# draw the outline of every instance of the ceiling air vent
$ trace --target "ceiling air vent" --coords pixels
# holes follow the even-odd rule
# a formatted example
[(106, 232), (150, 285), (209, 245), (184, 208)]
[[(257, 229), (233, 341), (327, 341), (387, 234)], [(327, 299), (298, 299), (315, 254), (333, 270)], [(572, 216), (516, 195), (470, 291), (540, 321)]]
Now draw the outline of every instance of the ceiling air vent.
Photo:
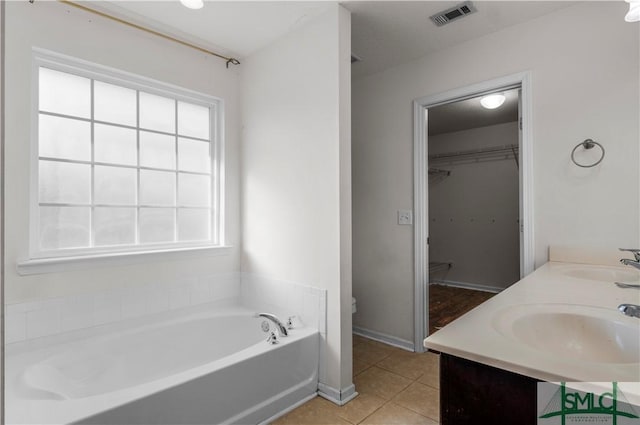
[(470, 1), (467, 1), (456, 6), (439, 13), (431, 16), (430, 19), (438, 26), (442, 26), (472, 13), (476, 12), (476, 9)]

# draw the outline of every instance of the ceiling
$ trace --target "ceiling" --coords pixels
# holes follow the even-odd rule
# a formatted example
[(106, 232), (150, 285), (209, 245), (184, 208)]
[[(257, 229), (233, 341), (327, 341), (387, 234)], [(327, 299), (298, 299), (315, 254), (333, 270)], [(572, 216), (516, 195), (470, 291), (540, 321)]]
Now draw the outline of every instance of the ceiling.
[[(429, 20), (430, 16), (459, 4), (462, 1), (351, 1), (341, 2), (352, 14), (352, 52), (362, 60), (352, 64), (352, 77), (357, 78), (376, 73), (388, 68), (420, 58), (432, 52), (450, 47), (544, 15), (574, 4), (576, 1), (473, 1), (476, 12), (439, 28)], [(186, 9), (176, 0), (113, 0), (109, 1), (85, 1), (87, 6), (136, 24), (142, 25), (210, 50), (241, 60), (323, 13), (331, 3), (327, 1), (229, 1), (205, 0), (205, 7), (199, 10)], [(429, 109), (429, 134), (438, 134), (517, 120), (517, 94), (510, 93), (503, 107), (493, 110), (487, 110), (479, 106), (479, 98), (471, 99)]]
[[(356, 77), (372, 74), (392, 66), (419, 58), (431, 52), (458, 44), (543, 15), (570, 5), (575, 2), (539, 1), (474, 1), (477, 12), (439, 28), (429, 20), (429, 16), (460, 3), (456, 1), (348, 1), (340, 3), (352, 12), (352, 51), (363, 60), (352, 65), (352, 75)], [(322, 13), (330, 3), (326, 1), (221, 1), (205, 0), (205, 7), (199, 10), (186, 9), (176, 0), (137, 1), (123, 0), (84, 2), (87, 6), (151, 28), (220, 53), (242, 59)]]
[(249, 1), (239, 0), (231, 1), (205, 0), (205, 6), (199, 10), (193, 10), (182, 6), (178, 0), (153, 0), (149, 1), (131, 0), (90, 1), (81, 2), (86, 6), (166, 34), (216, 52), (241, 59), (270, 44), (287, 33), (304, 24), (325, 11), (329, 3), (325, 1)]
[(466, 130), (473, 128), (482, 127), (517, 121), (518, 117), (518, 88), (506, 91), (500, 91), (506, 98), (504, 104), (498, 108), (490, 110), (481, 106), (480, 102), (481, 96), (446, 104), (428, 109), (428, 132), (429, 136), (445, 133)]
[(363, 60), (352, 65), (352, 76), (359, 77), (375, 73), (396, 65), (414, 60), (435, 51), (447, 48), (497, 31), (516, 24), (531, 20), (576, 3), (555, 1), (474, 1), (477, 12), (466, 16), (441, 27), (431, 23), (430, 16), (461, 3), (463, 1), (348, 1), (342, 4), (352, 12), (352, 52)]

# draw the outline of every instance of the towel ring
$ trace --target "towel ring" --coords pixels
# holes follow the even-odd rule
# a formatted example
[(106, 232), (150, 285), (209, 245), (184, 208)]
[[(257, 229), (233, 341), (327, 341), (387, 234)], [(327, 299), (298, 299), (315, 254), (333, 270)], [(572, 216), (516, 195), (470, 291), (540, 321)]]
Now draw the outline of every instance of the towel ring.
[[(599, 143), (591, 139), (587, 139), (574, 147), (571, 153), (571, 159), (574, 164), (580, 167), (584, 168), (588, 168), (593, 167), (601, 163), (605, 155), (605, 150), (603, 146)], [(595, 162), (591, 164), (582, 164), (576, 161), (575, 156), (575, 152), (581, 145), (585, 149), (591, 149), (595, 146), (599, 147), (601, 151), (601, 155), (599, 159)]]

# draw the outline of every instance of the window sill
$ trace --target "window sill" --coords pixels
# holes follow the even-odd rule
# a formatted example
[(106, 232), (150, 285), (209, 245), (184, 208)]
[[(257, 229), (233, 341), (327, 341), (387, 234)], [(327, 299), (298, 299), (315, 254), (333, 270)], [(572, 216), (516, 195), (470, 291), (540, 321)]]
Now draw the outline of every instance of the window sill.
[(31, 259), (18, 262), (16, 266), (18, 275), (30, 275), (87, 269), (95, 267), (114, 266), (120, 266), (160, 261), (187, 259), (201, 257), (206, 257), (228, 255), (233, 247), (229, 246), (207, 246), (175, 249), (119, 253), (99, 254), (68, 257), (53, 258)]

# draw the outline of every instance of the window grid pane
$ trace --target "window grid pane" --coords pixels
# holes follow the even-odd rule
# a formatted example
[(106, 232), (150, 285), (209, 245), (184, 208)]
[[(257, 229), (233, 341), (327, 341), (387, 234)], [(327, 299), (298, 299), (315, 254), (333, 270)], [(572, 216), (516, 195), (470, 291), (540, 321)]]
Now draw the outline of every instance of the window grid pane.
[[(91, 205), (95, 204), (95, 192), (96, 188), (95, 179), (95, 122), (95, 82), (92, 78), (90, 86), (91, 88), (90, 94), (91, 104), (90, 104), (91, 134), (91, 163), (92, 161), (91, 170)], [(95, 216), (96, 210), (93, 206), (90, 210), (90, 218), (89, 216), (90, 223), (89, 227), (90, 231), (90, 246), (92, 247), (96, 246), (96, 223)]]
[(39, 113), (40, 130), (38, 135), (39, 147), (39, 156), (46, 157), (73, 160), (90, 160), (91, 127), (90, 122), (83, 120), (62, 117), (43, 113)]
[(140, 92), (136, 90), (136, 149), (137, 153), (136, 158), (136, 166), (138, 167), (136, 171), (136, 191), (138, 198), (138, 205), (136, 209), (136, 216), (135, 241), (136, 245), (141, 244), (141, 239), (140, 230), (141, 222), (139, 201), (140, 197), (140, 153), (140, 130), (139, 132), (140, 124)]
[[(179, 116), (178, 107), (178, 102), (176, 99), (174, 102), (174, 120), (176, 127), (176, 134), (174, 137), (174, 147), (175, 165), (176, 171), (179, 167), (178, 165), (179, 163), (178, 142), (177, 138), (178, 130), (178, 120)], [(178, 227), (179, 225), (177, 209), (174, 212), (174, 229), (173, 240), (178, 242), (179, 238), (178, 233), (179, 232)], [(174, 194), (174, 198), (176, 202), (176, 206), (178, 205), (179, 187), (178, 173), (176, 172), (174, 175), (174, 187), (175, 189)]]
[[(62, 202), (49, 197), (41, 198), (38, 204), (42, 220), (46, 211), (58, 211), (54, 208), (83, 208), (88, 214), (85, 226), (88, 231), (86, 243), (65, 242), (65, 238), (76, 238), (72, 235), (64, 236), (65, 226), (56, 233), (48, 233), (61, 240), (60, 244), (53, 241), (41, 243), (40, 250), (60, 250), (68, 248), (92, 248), (108, 246), (131, 247), (153, 244), (172, 244), (181, 245), (191, 242), (218, 243), (217, 212), (214, 208), (214, 189), (216, 185), (212, 177), (216, 175), (217, 167), (215, 163), (207, 164), (202, 159), (194, 164), (194, 152), (181, 152), (179, 137), (185, 140), (184, 144), (195, 143), (213, 147), (214, 124), (210, 114), (206, 123), (203, 117), (203, 107), (212, 112), (213, 104), (207, 107), (135, 90), (135, 123), (108, 123), (112, 129), (120, 131), (135, 131), (135, 157), (132, 150), (115, 160), (113, 154), (118, 152), (120, 146), (109, 146), (110, 137), (101, 137), (101, 152), (111, 149), (111, 157), (106, 156), (96, 157), (96, 127), (108, 127), (100, 120), (96, 120), (96, 83), (102, 87), (107, 83), (89, 78), (89, 114), (75, 116), (68, 114), (69, 118), (82, 119), (90, 126), (90, 159), (54, 155), (46, 156), (44, 150), (38, 160), (42, 171), (42, 164), (55, 171), (53, 183), (65, 176), (56, 170), (90, 168), (90, 175), (88, 199), (78, 203), (73, 197)], [(158, 145), (161, 150), (159, 160), (151, 160), (149, 164), (141, 162), (141, 94), (145, 97), (145, 115), (147, 135), (156, 134), (155, 140), (166, 140)], [(157, 106), (159, 112), (171, 111), (173, 116), (166, 125), (148, 114)], [(172, 175), (173, 184), (169, 195), (163, 198), (161, 189), (172, 186), (157, 180), (153, 176), (158, 177)], [(151, 205), (143, 199), (142, 179), (152, 186)], [(188, 185), (180, 188), (181, 175), (185, 181), (208, 182), (199, 189)], [(179, 117), (181, 112), (200, 111), (198, 117)], [(186, 155), (191, 154), (186, 166), (181, 167), (180, 154)], [(187, 134), (180, 135), (179, 122), (186, 123)], [(38, 108), (39, 117), (55, 115)], [(112, 191), (119, 183), (126, 190), (122, 193)], [(215, 161), (215, 149), (210, 148), (209, 161)], [(106, 170), (120, 182), (110, 182), (110, 177), (105, 175)], [(40, 175), (40, 193), (47, 186)], [(40, 224), (39, 238), (43, 240), (45, 228)], [(129, 177), (127, 186), (122, 179), (127, 175), (135, 177), (135, 181)], [(65, 180), (68, 184), (73, 182), (74, 172)], [(179, 199), (191, 199), (186, 205), (179, 204)], [(100, 187), (97, 186), (97, 173), (100, 169)], [(55, 186), (53, 193), (65, 193)], [(155, 106), (151, 103), (155, 98), (161, 102)], [(202, 195), (195, 203), (194, 193)], [(170, 155), (165, 148), (169, 147), (174, 151)], [(96, 198), (97, 190), (101, 191), (100, 198)], [(167, 145), (170, 136), (173, 145)], [(82, 185), (82, 180), (78, 179), (75, 183)], [(208, 134), (209, 140), (200, 137)], [(40, 130), (48, 128), (42, 124)], [(40, 79), (41, 85), (47, 79)], [(208, 188), (208, 193), (203, 188)]]

